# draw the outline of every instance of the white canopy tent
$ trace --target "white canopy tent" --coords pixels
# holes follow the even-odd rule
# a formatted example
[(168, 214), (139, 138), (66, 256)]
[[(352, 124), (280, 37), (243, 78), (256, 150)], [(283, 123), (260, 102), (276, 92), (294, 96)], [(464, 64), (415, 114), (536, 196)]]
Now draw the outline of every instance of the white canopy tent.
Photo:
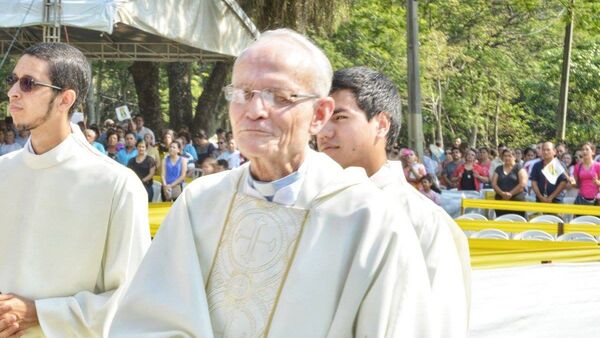
[(252, 41), (259, 36), (259, 32), (237, 3), (233, 0), (0, 0), (0, 48), (1, 53), (6, 53), (12, 40), (18, 31), (11, 53), (19, 53), (31, 44), (42, 41), (61, 41), (69, 43), (82, 50), (89, 59), (166, 61), (215, 61), (228, 59), (237, 55)]

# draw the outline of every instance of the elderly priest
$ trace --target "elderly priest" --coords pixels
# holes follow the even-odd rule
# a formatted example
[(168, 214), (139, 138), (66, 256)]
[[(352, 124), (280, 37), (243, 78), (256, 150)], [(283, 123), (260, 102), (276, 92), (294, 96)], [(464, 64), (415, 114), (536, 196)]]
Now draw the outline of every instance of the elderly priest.
[(407, 219), (404, 226), (390, 227), (401, 222), (360, 168), (344, 170), (326, 155), (313, 152), (307, 147), (311, 134), (315, 135), (331, 116), (335, 104), (328, 94), (332, 76), (331, 65), (323, 53), (303, 36), (286, 29), (265, 33), (241, 54), (234, 65), (232, 83), (225, 90), (234, 137), (250, 163), (232, 171), (200, 178), (189, 185), (171, 209), (123, 299), (110, 332), (111, 337), (302, 337), (423, 337), (428, 327), (427, 311), (429, 284), (422, 254), (414, 231)]

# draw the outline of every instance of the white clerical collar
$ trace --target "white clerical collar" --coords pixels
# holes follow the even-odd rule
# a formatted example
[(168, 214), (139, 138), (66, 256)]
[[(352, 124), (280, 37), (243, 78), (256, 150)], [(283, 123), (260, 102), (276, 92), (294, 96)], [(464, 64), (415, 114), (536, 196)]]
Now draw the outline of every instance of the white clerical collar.
[(377, 172), (370, 177), (371, 182), (381, 189), (390, 184), (394, 182), (399, 182), (402, 184), (406, 184), (406, 179), (405, 179), (402, 165), (400, 161), (387, 161)]
[(244, 184), (244, 193), (279, 204), (286, 205), (293, 205), (296, 201), (300, 192), (306, 171), (306, 159), (301, 165), (298, 170), (280, 179), (270, 182), (262, 182), (253, 179), (250, 173), (250, 166), (248, 166), (246, 184)]
[(51, 167), (65, 161), (74, 155), (74, 148), (78, 146), (78, 144), (85, 144), (91, 147), (85, 139), (78, 125), (71, 123), (70, 122), (71, 132), (62, 142), (52, 149), (43, 154), (36, 154), (31, 143), (31, 136), (28, 140), (23, 150), (23, 158), (26, 165), (33, 169), (42, 169)]

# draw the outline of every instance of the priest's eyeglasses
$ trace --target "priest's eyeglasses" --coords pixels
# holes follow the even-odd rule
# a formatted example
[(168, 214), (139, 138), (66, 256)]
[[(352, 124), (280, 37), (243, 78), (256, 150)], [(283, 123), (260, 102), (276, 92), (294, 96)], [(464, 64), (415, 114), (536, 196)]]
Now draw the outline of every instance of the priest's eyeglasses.
[(21, 77), (11, 74), (6, 77), (5, 81), (8, 91), (15, 83), (19, 83), (20, 90), (26, 93), (31, 92), (35, 86), (40, 86), (49, 87), (58, 90), (62, 90), (63, 88), (49, 84), (43, 83), (36, 81), (33, 77), (26, 75)]
[(255, 94), (258, 94), (264, 105), (273, 108), (282, 108), (293, 104), (303, 99), (310, 99), (319, 98), (319, 96), (314, 94), (294, 93), (284, 90), (274, 89), (252, 90), (248, 90), (234, 87), (233, 85), (227, 85), (223, 90), (227, 101), (238, 104), (245, 104), (251, 101)]

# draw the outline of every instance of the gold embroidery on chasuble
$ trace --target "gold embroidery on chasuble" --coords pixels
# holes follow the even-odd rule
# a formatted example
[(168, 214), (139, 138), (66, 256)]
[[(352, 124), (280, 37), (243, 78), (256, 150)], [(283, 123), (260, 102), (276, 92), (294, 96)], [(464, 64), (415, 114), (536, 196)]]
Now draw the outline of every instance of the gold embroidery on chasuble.
[(236, 194), (230, 211), (226, 221), (206, 288), (213, 330), (216, 338), (239, 337), (249, 338), (266, 337), (275, 308), (289, 269), (293, 261), (295, 252), (308, 211), (279, 205), (242, 194)]

